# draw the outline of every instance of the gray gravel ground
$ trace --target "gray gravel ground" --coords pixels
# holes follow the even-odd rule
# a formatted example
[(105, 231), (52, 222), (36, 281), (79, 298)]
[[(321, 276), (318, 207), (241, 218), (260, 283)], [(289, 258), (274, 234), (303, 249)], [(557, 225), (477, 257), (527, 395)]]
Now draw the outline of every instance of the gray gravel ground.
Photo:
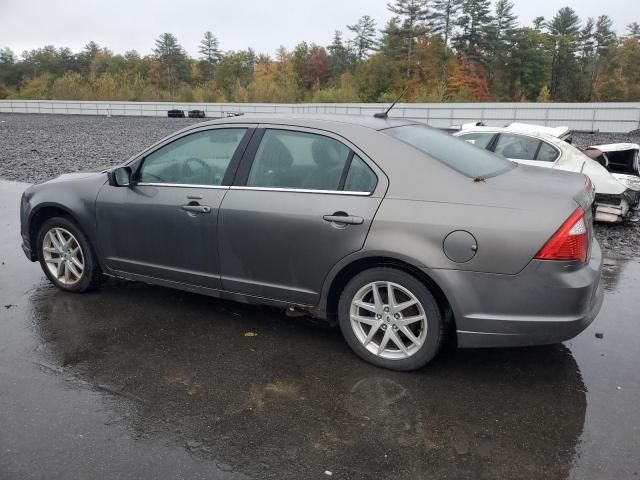
[(63, 115), (13, 114), (0, 114), (0, 178), (32, 183), (40, 182), (64, 173), (97, 168), (121, 163), (158, 140), (175, 131), (203, 120), (191, 119), (178, 119), (147, 117), (110, 117)]
[[(107, 117), (63, 115), (11, 114), (0, 114), (0, 178), (32, 183), (43, 181), (63, 173), (96, 168), (118, 164), (158, 140), (175, 131), (203, 120), (193, 119), (177, 119), (146, 117)], [(606, 254), (615, 257), (627, 257), (640, 256), (640, 223), (616, 226), (596, 225), (596, 234)], [(574, 134), (574, 145), (584, 148), (591, 145), (622, 142), (640, 143), (640, 130), (629, 134)]]

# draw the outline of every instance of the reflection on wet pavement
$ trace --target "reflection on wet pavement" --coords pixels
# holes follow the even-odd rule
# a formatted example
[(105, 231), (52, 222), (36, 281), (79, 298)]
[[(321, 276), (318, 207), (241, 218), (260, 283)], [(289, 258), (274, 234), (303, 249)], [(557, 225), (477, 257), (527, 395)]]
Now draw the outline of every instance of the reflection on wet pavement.
[[(350, 353), (338, 331), (306, 318), (289, 318), (272, 309), (237, 304), (141, 284), (110, 281), (98, 292), (85, 295), (64, 294), (45, 283), (38, 268), (20, 257), (14, 202), (6, 212), (0, 195), (1, 245), (13, 242), (0, 271), (0, 303), (17, 305), (0, 311), (0, 478), (87, 477), (156, 478), (328, 478), (370, 478), (624, 478), (638, 471), (638, 459), (627, 454), (638, 450), (637, 366), (640, 355), (625, 331), (619, 331), (616, 315), (624, 316), (624, 328), (640, 328), (631, 312), (640, 306), (640, 300), (626, 293), (640, 276), (640, 264), (612, 265), (606, 276), (608, 292), (603, 314), (587, 332), (566, 345), (524, 349), (444, 351), (432, 365), (416, 373), (394, 373), (365, 364)], [(609, 390), (610, 365), (616, 365), (615, 383), (622, 383), (624, 390)], [(622, 295), (629, 301), (624, 309), (610, 299)], [(596, 339), (593, 331), (604, 331), (604, 340)], [(615, 403), (616, 411), (608, 410), (607, 403)]]

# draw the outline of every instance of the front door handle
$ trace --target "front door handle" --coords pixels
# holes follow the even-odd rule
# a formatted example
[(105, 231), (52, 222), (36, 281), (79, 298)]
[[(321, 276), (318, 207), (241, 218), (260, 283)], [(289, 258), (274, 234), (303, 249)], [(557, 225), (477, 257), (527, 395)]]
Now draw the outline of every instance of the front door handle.
[(181, 208), (183, 210), (192, 213), (199, 213), (206, 214), (211, 213), (212, 208), (208, 206), (194, 205), (182, 205)]
[(357, 216), (351, 216), (346, 214), (342, 214), (342, 212), (338, 212), (332, 215), (327, 215), (323, 216), (323, 219), (328, 222), (339, 224), (348, 225), (360, 225), (364, 223), (364, 218)]

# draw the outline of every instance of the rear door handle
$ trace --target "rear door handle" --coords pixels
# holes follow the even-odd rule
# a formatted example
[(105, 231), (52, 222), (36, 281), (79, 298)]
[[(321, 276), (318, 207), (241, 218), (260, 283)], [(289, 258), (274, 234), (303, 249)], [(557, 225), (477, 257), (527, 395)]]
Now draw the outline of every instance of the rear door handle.
[(206, 214), (211, 213), (212, 208), (208, 206), (194, 205), (182, 205), (181, 208), (183, 210), (192, 213), (201, 213)]
[(364, 223), (364, 219), (362, 217), (345, 215), (339, 215), (333, 214), (335, 215), (327, 215), (323, 216), (323, 219), (328, 222), (339, 224), (352, 225), (360, 225)]

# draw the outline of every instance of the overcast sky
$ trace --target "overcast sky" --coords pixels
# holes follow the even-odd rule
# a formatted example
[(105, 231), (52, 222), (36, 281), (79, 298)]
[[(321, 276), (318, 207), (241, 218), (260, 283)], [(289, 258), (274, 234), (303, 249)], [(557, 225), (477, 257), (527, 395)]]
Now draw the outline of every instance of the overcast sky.
[[(355, 23), (362, 14), (370, 14), (382, 26), (391, 15), (386, 8), (386, 0), (224, 0), (34, 0), (0, 0), (0, 47), (9, 47), (17, 53), (49, 44), (68, 47), (75, 51), (80, 50), (90, 39), (118, 53), (133, 49), (143, 54), (150, 54), (154, 40), (161, 32), (170, 32), (176, 35), (182, 46), (193, 56), (197, 56), (197, 46), (204, 31), (211, 30), (219, 39), (222, 50), (246, 49), (251, 46), (259, 53), (273, 54), (280, 45), (290, 48), (302, 40), (323, 45), (330, 43), (335, 29), (342, 30), (348, 35), (345, 25)], [(569, 6), (575, 9), (581, 18), (607, 14), (613, 19), (616, 30), (621, 34), (631, 21), (640, 21), (639, 0), (515, 0), (515, 10), (522, 25), (529, 25), (536, 16), (552, 17), (560, 7)]]

